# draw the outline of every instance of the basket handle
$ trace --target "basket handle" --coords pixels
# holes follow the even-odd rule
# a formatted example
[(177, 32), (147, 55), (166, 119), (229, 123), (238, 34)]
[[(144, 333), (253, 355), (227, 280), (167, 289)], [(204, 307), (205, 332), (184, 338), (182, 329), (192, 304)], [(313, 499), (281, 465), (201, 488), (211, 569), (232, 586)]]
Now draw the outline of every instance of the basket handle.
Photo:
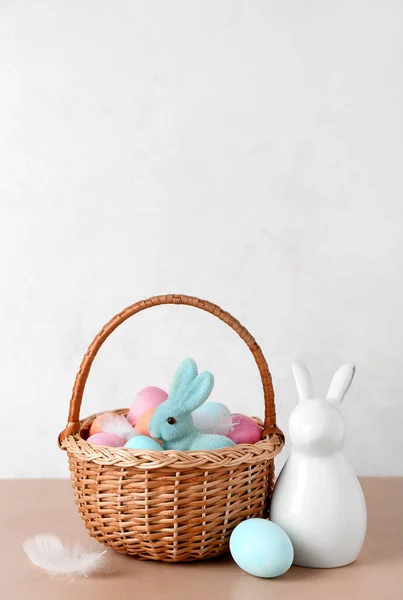
[(264, 395), (265, 415), (264, 422), (265, 432), (282, 433), (276, 426), (276, 421), (274, 397), (274, 393), (271, 376), (267, 362), (259, 346), (253, 337), (241, 323), (228, 313), (213, 303), (193, 297), (179, 294), (180, 295), (168, 295), (156, 296), (138, 302), (128, 307), (114, 317), (102, 328), (89, 347), (83, 359), (76, 377), (71, 398), (67, 426), (59, 436), (59, 443), (67, 436), (78, 431), (80, 424), (80, 411), (84, 389), (93, 362), (99, 350), (108, 337), (116, 328), (133, 315), (152, 306), (175, 304), (192, 306), (211, 313), (231, 327), (244, 341), (252, 353), (260, 373)]

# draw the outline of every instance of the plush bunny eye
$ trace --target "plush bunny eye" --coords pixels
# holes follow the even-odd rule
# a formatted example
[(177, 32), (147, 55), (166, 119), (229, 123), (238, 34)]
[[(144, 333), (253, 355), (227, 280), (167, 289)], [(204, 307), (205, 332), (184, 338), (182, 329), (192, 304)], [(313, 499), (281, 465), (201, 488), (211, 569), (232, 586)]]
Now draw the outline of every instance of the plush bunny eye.
[(167, 422), (172, 425), (174, 425), (176, 423), (176, 419), (173, 417), (168, 417)]

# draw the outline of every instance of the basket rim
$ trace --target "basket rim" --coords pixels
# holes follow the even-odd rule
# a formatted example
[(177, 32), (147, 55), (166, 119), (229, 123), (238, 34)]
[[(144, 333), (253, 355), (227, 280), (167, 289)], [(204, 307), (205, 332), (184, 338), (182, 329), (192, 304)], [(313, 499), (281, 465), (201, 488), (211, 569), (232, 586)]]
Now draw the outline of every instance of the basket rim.
[(80, 412), (84, 391), (93, 362), (103, 344), (116, 329), (129, 318), (144, 310), (161, 305), (181, 305), (190, 306), (209, 313), (225, 323), (237, 333), (251, 351), (259, 371), (262, 385), (264, 400), (264, 423), (266, 428), (277, 429), (281, 433), (276, 426), (276, 417), (274, 393), (272, 378), (267, 361), (259, 345), (247, 329), (229, 313), (216, 304), (196, 297), (182, 294), (167, 294), (155, 296), (137, 302), (127, 307), (108, 321), (93, 340), (83, 358), (76, 377), (70, 401), (68, 420), (66, 427), (59, 435), (59, 447), (61, 439), (77, 432), (80, 425)]
[[(120, 467), (133, 467), (143, 470), (153, 470), (161, 468), (168, 468), (176, 470), (195, 469), (211, 470), (216, 469), (229, 469), (243, 464), (247, 467), (257, 463), (272, 460), (282, 449), (284, 445), (284, 437), (281, 431), (276, 428), (271, 431), (266, 430), (264, 439), (254, 444), (240, 444), (215, 450), (182, 451), (174, 450), (166, 450), (156, 451), (97, 445), (89, 444), (81, 435), (81, 431), (88, 426), (99, 413), (96, 413), (80, 421), (80, 426), (76, 433), (68, 435), (59, 442), (60, 448), (81, 461)], [(108, 412), (116, 414), (124, 414), (128, 409), (119, 409)], [(263, 428), (263, 423), (258, 417), (253, 417), (259, 425)]]

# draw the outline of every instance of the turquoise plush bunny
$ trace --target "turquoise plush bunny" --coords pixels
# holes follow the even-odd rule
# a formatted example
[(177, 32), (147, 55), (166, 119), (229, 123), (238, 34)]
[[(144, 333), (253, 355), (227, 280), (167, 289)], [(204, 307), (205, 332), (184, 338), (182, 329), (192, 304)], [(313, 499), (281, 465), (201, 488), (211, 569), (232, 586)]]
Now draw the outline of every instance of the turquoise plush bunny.
[(157, 407), (149, 423), (149, 431), (151, 436), (162, 441), (164, 449), (172, 449), (184, 451), (189, 450), (211, 450), (236, 445), (233, 441), (224, 436), (215, 434), (203, 434), (195, 429), (191, 413), (205, 402), (211, 393), (214, 385), (213, 375), (207, 371), (198, 375), (196, 363), (193, 359), (189, 358), (184, 360), (176, 371), (167, 400)]

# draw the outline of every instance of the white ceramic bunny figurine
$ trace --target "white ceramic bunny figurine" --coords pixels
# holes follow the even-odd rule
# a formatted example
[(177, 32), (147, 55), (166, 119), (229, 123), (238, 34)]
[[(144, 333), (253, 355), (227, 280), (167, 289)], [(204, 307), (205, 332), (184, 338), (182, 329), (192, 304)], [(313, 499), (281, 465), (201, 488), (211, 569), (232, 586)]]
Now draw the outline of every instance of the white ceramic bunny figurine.
[(345, 428), (339, 407), (354, 377), (355, 369), (354, 365), (344, 365), (334, 375), (326, 400), (314, 399), (311, 376), (305, 366), (295, 361), (293, 369), (300, 402), (290, 415), (289, 422), (290, 455), (275, 485), (270, 508), (270, 519), (286, 531), (294, 547), (294, 565), (317, 568), (331, 568), (349, 564), (358, 557), (364, 540), (366, 529), (366, 507), (363, 493), (357, 478), (343, 451)]

